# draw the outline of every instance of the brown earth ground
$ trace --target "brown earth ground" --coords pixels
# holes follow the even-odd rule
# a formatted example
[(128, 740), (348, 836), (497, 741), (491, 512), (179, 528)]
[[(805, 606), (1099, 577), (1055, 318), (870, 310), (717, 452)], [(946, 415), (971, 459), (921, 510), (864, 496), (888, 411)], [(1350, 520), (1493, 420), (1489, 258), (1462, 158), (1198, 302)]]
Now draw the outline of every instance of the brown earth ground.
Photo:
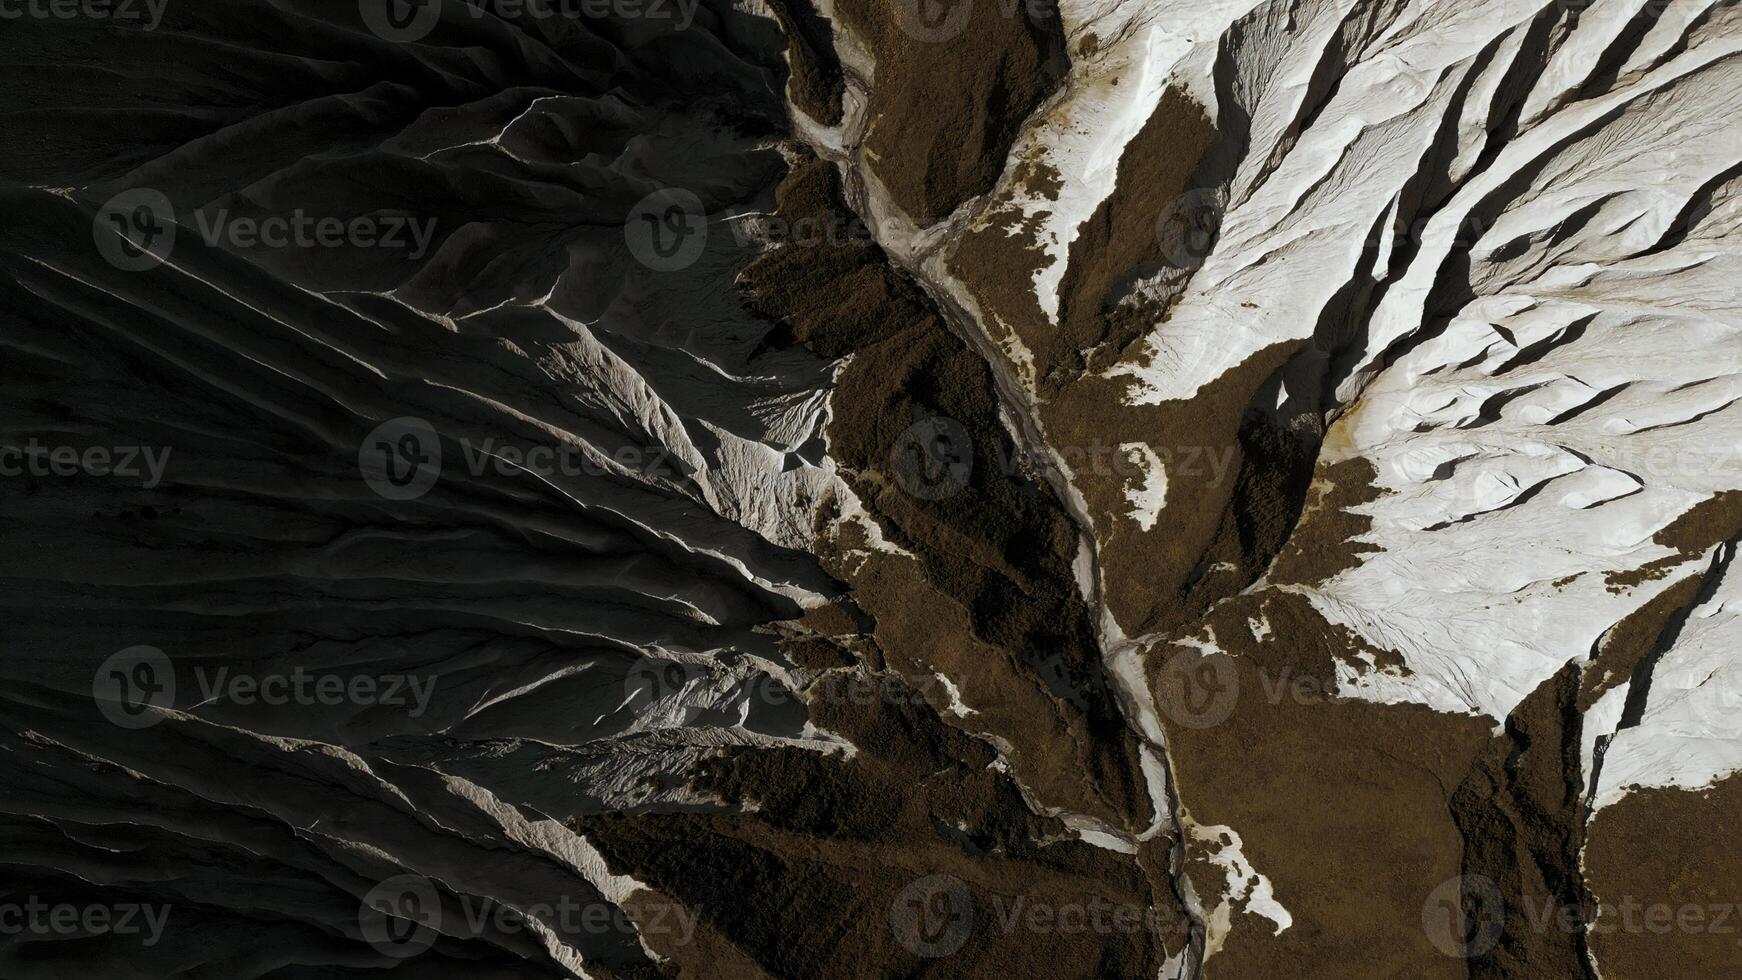
[[(1121, 160), (1115, 194), (1078, 229), (1062, 284), (1059, 322), (1047, 323), (1028, 285), (1038, 265), (1032, 230), (1014, 209), (996, 204), (971, 224), (946, 263), (977, 303), (992, 341), (1017, 340), (1033, 354), (1038, 423), (1092, 516), (1103, 603), (1126, 634), (1160, 637), (1145, 657), (1186, 827), (1230, 826), (1294, 920), (1288, 930), (1241, 911), (1204, 966), (1206, 978), (1589, 978), (1587, 941), (1608, 976), (1666, 975), (1678, 938), (1543, 928), (1533, 909), (1590, 908), (1619, 894), (1720, 902), (1737, 869), (1711, 858), (1721, 827), (1736, 827), (1737, 781), (1705, 793), (1637, 793), (1585, 824), (1579, 716), (1605, 690), (1648, 667), (1698, 590), (1697, 578), (1679, 582), (1606, 637), (1589, 666), (1570, 665), (1531, 693), (1498, 730), (1488, 719), (1336, 698), (1336, 670), (1402, 672), (1402, 658), (1325, 621), (1298, 592), (1363, 561), (1374, 468), (1326, 439), (1317, 413), (1278, 417), (1273, 386), (1309, 342), (1271, 346), (1180, 404), (1130, 406), (1128, 383), (1104, 372), (1138, 357), (1141, 336), (1167, 316), (1167, 295), (1133, 290), (1133, 280), (1166, 269), (1153, 222), (1188, 190), (1206, 185), (1217, 134), (1199, 106), (1170, 93)], [(1079, 532), (1047, 484), (1017, 457), (1001, 416), (991, 368), (952, 333), (919, 284), (894, 269), (876, 245), (862, 241), (776, 249), (744, 272), (746, 301), (785, 331), (772, 340), (849, 361), (837, 377), (828, 448), (882, 536), (913, 557), (872, 549), (864, 527), (829, 511), (819, 523), (825, 566), (851, 590), (841, 608), (790, 628), (784, 648), (817, 679), (804, 694), (815, 722), (858, 746), (851, 759), (794, 750), (731, 750), (715, 761), (701, 786), (749, 812), (597, 817), (578, 825), (619, 870), (703, 912), (699, 943), (669, 952), (683, 976), (1150, 976), (1187, 935), (1167, 874), (1166, 835), (1127, 856), (1078, 842), (1048, 808), (1079, 812), (1129, 834), (1148, 822), (1148, 796), (1127, 727), (1100, 667), (1093, 616), (1071, 576)], [(899, 29), (891, 6), (846, 0), (836, 10), (877, 59), (864, 161), (903, 209), (924, 225), (993, 188), (1021, 123), (1064, 77), (1056, 19), (1007, 18), (985, 3), (957, 42), (924, 42)], [(1227, 471), (1170, 472), (1164, 521), (1149, 533), (1125, 514), (1130, 468), (1069, 465), (1075, 451), (1129, 444), (1229, 458)], [(890, 917), (912, 883), (941, 873), (959, 884), (975, 914), (959, 952), (932, 960), (903, 947)], [(1116, 936), (1002, 931), (990, 911), (1014, 897), (1065, 904), (1101, 897), (1160, 910), (1143, 931)], [(778, 203), (787, 220), (849, 218), (833, 167), (797, 151)], [(795, 42), (793, 100), (820, 122), (838, 119), (837, 67), (812, 29)], [(1733, 502), (1715, 501), (1659, 535), (1685, 557), (1733, 534)], [(1194, 839), (1185, 870), (1209, 907), (1226, 897), (1225, 872)], [(1447, 949), (1431, 918), (1447, 893), (1464, 906), (1474, 947)], [(1688, 977), (1729, 976), (1734, 936), (1696, 941)], [(896, 695), (872, 706), (829, 695), (831, 678), (885, 677)], [(1040, 158), (1019, 163), (1015, 184), (1044, 192), (1059, 176)], [(945, 446), (912, 445), (914, 428), (942, 419), (959, 428)], [(1210, 725), (1194, 713), (1223, 687), (1238, 693)], [(1673, 560), (1609, 584), (1628, 589), (1677, 571)], [(951, 715), (935, 675), (949, 676), (972, 715)], [(960, 482), (937, 495), (912, 490), (913, 474)], [(1206, 659), (1175, 642), (1212, 638), (1224, 654)], [(997, 766), (1000, 745), (1026, 793)], [(1207, 669), (1223, 686), (1192, 690)], [(805, 15), (783, 4), (789, 29)]]
[(868, 45), (876, 61), (869, 111), (871, 119), (863, 149), (871, 168), (901, 208), (920, 226), (934, 224), (966, 200), (992, 190), (1023, 122), (1055, 90), (1068, 69), (1055, 0), (1013, 5), (994, 2), (973, 3), (970, 21), (952, 38), (936, 41), (922, 39), (903, 27), (903, 13), (919, 5), (885, 0), (838, 0), (835, 8), (847, 27)]
[[(699, 911), (704, 925), (696, 943), (666, 950), (683, 976), (1001, 977), (1020, 970), (1061, 977), (1151, 976), (1186, 943), (1187, 923), (1173, 905), (1165, 834), (1128, 855), (1082, 843), (1048, 809), (1078, 812), (1128, 835), (1146, 828), (1153, 815), (1132, 739), (1101, 670), (1092, 625), (1070, 569), (1077, 545), (1075, 528), (1046, 487), (1025, 472), (1000, 421), (989, 370), (945, 327), (922, 290), (867, 241), (839, 240), (777, 247), (747, 269), (740, 280), (749, 305), (782, 326), (770, 344), (799, 344), (825, 357), (853, 356), (838, 375), (827, 436), (830, 452), (884, 536), (914, 557), (872, 550), (862, 526), (829, 511), (819, 522), (825, 566), (850, 587), (848, 604), (817, 611), (786, 631), (784, 649), (815, 681), (802, 695), (815, 725), (848, 738), (857, 749), (851, 760), (802, 750), (733, 750), (717, 760), (698, 787), (747, 812), (596, 817), (576, 822), (612, 866)], [(912, 953), (891, 921), (911, 885), (940, 874), (957, 883), (974, 911), (962, 948), (934, 959)], [(947, 494), (914, 493), (904, 439), (915, 419), (952, 418), (968, 436), (966, 477)], [(779, 215), (790, 222), (848, 219), (834, 167), (800, 153), (778, 193)], [(1110, 929), (1046, 918), (1056, 909), (1129, 909)], [(861, 684), (874, 677), (882, 694), (873, 702), (838, 695), (838, 684)], [(971, 715), (950, 715), (938, 674), (950, 677)], [(1041, 920), (1007, 918), (1018, 900), (1041, 911)], [(993, 743), (1001, 746), (1023, 788), (1003, 770)]]
[(1590, 944), (1606, 980), (1717, 980), (1737, 977), (1742, 965), (1742, 853), (1734, 844), (1742, 825), (1742, 779), (1730, 778), (1704, 790), (1664, 789), (1638, 790), (1598, 812), (1590, 827), (1586, 861), (1589, 884), (1601, 911), (1593, 917)]

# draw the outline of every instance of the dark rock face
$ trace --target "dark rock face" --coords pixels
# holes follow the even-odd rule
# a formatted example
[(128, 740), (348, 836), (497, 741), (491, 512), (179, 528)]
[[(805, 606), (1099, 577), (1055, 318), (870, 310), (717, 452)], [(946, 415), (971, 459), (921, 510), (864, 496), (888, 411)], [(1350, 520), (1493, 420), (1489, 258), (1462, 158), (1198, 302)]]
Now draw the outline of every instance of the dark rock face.
[[(160, 937), (15, 933), (0, 951), (5, 976), (332, 975), (402, 966), (423, 976), (655, 975), (658, 971), (589, 847), (562, 825), (582, 815), (693, 799), (683, 776), (725, 724), (746, 738), (804, 741), (805, 708), (778, 693), (768, 665), (784, 660), (763, 624), (799, 615), (794, 596), (838, 590), (818, 564), (745, 516), (744, 490), (716, 472), (746, 444), (783, 444), (803, 463), (805, 435), (755, 406), (811, 396), (828, 378), (821, 358), (760, 350), (771, 329), (733, 299), (732, 276), (755, 256), (719, 219), (767, 201), (786, 166), (764, 141), (785, 130), (783, 35), (772, 21), (704, 3), (689, 26), (444, 6), (440, 21), (416, 42), (381, 38), (344, 3), (251, 9), (172, 5), (156, 31), (84, 21), (9, 24), (2, 57), (27, 81), (8, 107), (20, 120), (4, 160), (7, 443), (75, 447), (80, 464), (5, 479), (7, 613), (5, 739), (7, 898), (168, 909)], [(637, 204), (667, 185), (689, 189), (710, 226), (704, 253), (684, 271), (657, 271), (635, 257)], [(396, 948), (359, 905), (427, 896), (435, 919)], [(674, 664), (695, 664), (697, 700), (659, 719), (651, 706)], [(113, 237), (115, 217), (175, 231), (160, 256)]]

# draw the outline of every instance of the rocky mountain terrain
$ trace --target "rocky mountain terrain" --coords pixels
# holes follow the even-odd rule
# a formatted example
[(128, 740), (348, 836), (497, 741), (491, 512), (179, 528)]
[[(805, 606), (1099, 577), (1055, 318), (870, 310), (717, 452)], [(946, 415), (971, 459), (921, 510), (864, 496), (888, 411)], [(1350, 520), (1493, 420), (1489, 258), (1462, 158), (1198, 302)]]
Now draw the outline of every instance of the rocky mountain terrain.
[(975, 978), (1700, 980), (1742, 973), (1742, 584), (1732, 572), (1742, 521), (1742, 19), (1733, 0), (659, 0), (22, 0), (0, 6), (0, 58), (11, 80), (0, 157), (0, 518), (6, 619), (0, 693), (0, 978)]

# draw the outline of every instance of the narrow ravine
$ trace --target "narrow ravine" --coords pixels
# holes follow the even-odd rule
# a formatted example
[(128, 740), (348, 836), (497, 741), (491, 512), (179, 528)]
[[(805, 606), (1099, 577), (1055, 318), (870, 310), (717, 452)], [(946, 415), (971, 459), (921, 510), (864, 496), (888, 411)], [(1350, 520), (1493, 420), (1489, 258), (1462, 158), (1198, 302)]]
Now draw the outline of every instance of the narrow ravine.
[[(1153, 797), (1160, 797), (1144, 840), (1159, 832), (1170, 834), (1168, 869), (1173, 902), (1189, 919), (1189, 939), (1169, 980), (1194, 980), (1201, 975), (1206, 934), (1202, 906), (1186, 873), (1188, 837), (1166, 738), (1137, 660), (1140, 643), (1122, 635), (1103, 599), (1099, 548), (1085, 502), (1042, 434), (1033, 402), (976, 316), (961, 284), (949, 277), (938, 257), (984, 205), (985, 198), (970, 200), (939, 224), (917, 231), (886, 194), (873, 193), (879, 182), (867, 175), (864, 141), (869, 116), (863, 109), (870, 101), (864, 72), (848, 64), (844, 71), (847, 106), (854, 108), (825, 142), (813, 126), (804, 141), (813, 152), (840, 168), (848, 207), (865, 219), (877, 243), (894, 262), (925, 290), (953, 334), (972, 349), (994, 378), (1007, 434), (1017, 443), (1019, 455), (1051, 489), (1058, 504), (1077, 527), (1084, 568), (1079, 581), (1083, 599), (1095, 613), (1097, 642), (1102, 668), (1116, 692), (1130, 732), (1162, 761), (1145, 775)], [(1127, 670), (1114, 669), (1114, 656), (1134, 658)], [(1064, 97), (1061, 91), (1047, 105)]]

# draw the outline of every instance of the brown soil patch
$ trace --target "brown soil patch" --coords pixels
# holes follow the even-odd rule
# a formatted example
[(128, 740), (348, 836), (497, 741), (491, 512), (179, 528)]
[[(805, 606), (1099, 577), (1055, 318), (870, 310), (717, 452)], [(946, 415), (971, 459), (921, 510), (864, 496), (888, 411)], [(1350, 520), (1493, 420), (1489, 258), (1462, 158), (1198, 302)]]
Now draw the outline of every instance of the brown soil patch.
[[(1268, 590), (1223, 601), (1205, 617), (1205, 631), (1227, 655), (1201, 659), (1177, 646), (1151, 652), (1152, 683), (1162, 712), (1181, 798), (1197, 823), (1230, 825), (1244, 837), (1244, 855), (1270, 879), (1295, 925), (1278, 936), (1267, 919), (1238, 917), (1223, 949), (1208, 962), (1205, 977), (1289, 976), (1356, 978), (1427, 977), (1550, 980), (1588, 977), (1583, 931), (1552, 924), (1591, 907), (1578, 862), (1586, 841), (1580, 750), (1582, 718), (1596, 684), (1571, 663), (1522, 701), (1496, 736), (1484, 718), (1441, 714), (1420, 706), (1375, 704), (1336, 698), (1335, 669), (1339, 662), (1364, 671), (1363, 652), (1385, 672), (1402, 669), (1395, 655), (1373, 650), (1344, 628), (1327, 623), (1298, 595)], [(1448, 881), (1482, 882), (1452, 889), (1466, 899), (1480, 887), (1493, 903), (1469, 906), (1479, 912), (1470, 938), (1487, 937), (1465, 956), (1449, 954), (1426, 926), (1429, 900)], [(1608, 637), (1595, 669), (1613, 673), (1648, 653), (1687, 595), (1679, 593)], [(1194, 846), (1192, 876), (1201, 893), (1218, 894), (1222, 871), (1205, 863), (1208, 851)], [(1204, 675), (1237, 692), (1233, 704), (1206, 700), (1214, 689), (1189, 690)], [(1206, 728), (1191, 705), (1222, 704)]]
[[(1192, 174), (1213, 143), (1216, 134), (1201, 106), (1171, 89), (1122, 155), (1114, 192), (1079, 226), (1060, 286), (1060, 324), (1048, 322), (1035, 297), (1032, 281), (1043, 256), (1019, 212), (1009, 206), (992, 210), (980, 226), (964, 235), (950, 259), (950, 270), (968, 286), (985, 312), (1014, 328), (1034, 357), (1041, 397), (1048, 400), (1087, 371), (1105, 369), (1136, 338), (1159, 321), (1164, 311), (1142, 304), (1120, 308), (1125, 288), (1136, 274), (1155, 271), (1164, 262), (1156, 227), (1187, 187)], [(1024, 181), (1030, 192), (1047, 193), (1047, 183)]]
[(788, 39), (787, 58), (792, 72), (788, 82), (788, 94), (794, 104), (817, 122), (833, 127), (839, 125), (843, 116), (844, 78), (841, 65), (834, 48), (830, 22), (816, 11), (813, 0), (770, 0), (770, 6)]
[(1383, 549), (1356, 540), (1371, 530), (1373, 520), (1355, 509), (1378, 499), (1381, 492), (1375, 484), (1378, 474), (1372, 462), (1364, 457), (1352, 457), (1337, 462), (1321, 464), (1312, 482), (1307, 502), (1299, 522), (1278, 555), (1270, 571), (1270, 581), (1277, 584), (1316, 585), (1360, 564), (1362, 554), (1378, 552)]
[[(1040, 253), (1014, 210), (995, 211), (982, 226), (966, 235), (949, 264), (975, 295), (995, 339), (1008, 329), (1033, 353), (1042, 423), (1052, 446), (1059, 450), (1096, 526), (1104, 600), (1123, 629), (1133, 635), (1182, 625), (1258, 578), (1284, 543), (1302, 505), (1320, 434), (1316, 419), (1281, 420), (1255, 399), (1300, 347), (1299, 343), (1277, 344), (1207, 385), (1190, 401), (1138, 406), (1130, 404), (1130, 381), (1103, 377), (1108, 368), (1138, 356), (1140, 338), (1165, 318), (1165, 307), (1130, 293), (1133, 280), (1165, 266), (1157, 227), (1187, 189), (1217, 134), (1199, 105), (1170, 90), (1122, 156), (1115, 192), (1080, 226), (1061, 285), (1060, 323), (1046, 323), (1031, 286)], [(1164, 464), (1168, 486), (1160, 523), (1146, 532), (1129, 515), (1128, 493), (1141, 484), (1140, 459), (1124, 447), (1135, 443), (1149, 447)]]
[(958, 35), (938, 42), (919, 39), (901, 25), (916, 4), (873, 0), (840, 0), (836, 11), (873, 53), (876, 63), (869, 109), (871, 120), (864, 147), (870, 166), (901, 208), (922, 226), (935, 223), (968, 199), (992, 190), (1024, 121), (1054, 91), (1068, 70), (1056, 3), (974, 2), (970, 20)]
[(1632, 679), (1639, 666), (1659, 651), (1661, 639), (1672, 621), (1695, 600), (1700, 591), (1705, 576), (1695, 575), (1675, 584), (1607, 631), (1600, 641), (1598, 653), (1587, 668), (1578, 704), (1581, 712), (1589, 710), (1608, 691)]
[(1252, 399), (1300, 345), (1276, 344), (1201, 389), (1191, 400), (1149, 405), (1127, 405), (1130, 379), (1086, 376), (1063, 391), (1041, 411), (1052, 444), (1068, 454), (1117, 449), (1130, 442), (1147, 445), (1167, 462), (1167, 488), (1161, 520), (1147, 532), (1131, 517), (1127, 492), (1140, 480), (1127, 457), (1106, 455), (1111, 464), (1075, 466), (1074, 479), (1095, 521), (1105, 602), (1129, 635), (1174, 628), (1196, 619), (1209, 605), (1244, 588), (1261, 575), (1287, 537), (1304, 495), (1316, 450), (1315, 433), (1286, 431)]
[[(1441, 714), (1421, 706), (1389, 706), (1332, 698), (1335, 661), (1356, 664), (1364, 647), (1346, 632), (1327, 623), (1298, 595), (1267, 591), (1222, 601), (1205, 620), (1224, 652), (1211, 665), (1237, 693), (1224, 721), (1204, 727), (1181, 724), (1163, 712), (1181, 800), (1198, 825), (1228, 825), (1242, 836), (1244, 857), (1273, 883), (1276, 898), (1293, 916), (1293, 925), (1278, 936), (1271, 921), (1250, 915), (1237, 917), (1223, 948), (1206, 962), (1204, 977), (1215, 980), (1276, 976), (1338, 980), (1405, 977), (1467, 980), (1466, 964), (1436, 950), (1422, 926), (1423, 904), (1438, 885), (1463, 873), (1465, 842), (1449, 812), (1450, 797), (1490, 738), (1487, 721)], [(1162, 670), (1184, 647), (1161, 647), (1150, 654), (1153, 688), (1161, 705), (1181, 703), (1171, 688), (1180, 678)], [(1211, 905), (1222, 892), (1223, 870), (1203, 864), (1204, 850), (1194, 846), (1193, 882)], [(1270, 624), (1270, 637), (1256, 641), (1248, 622), (1262, 618)]]
[(1490, 740), (1452, 798), (1453, 817), (1467, 843), (1463, 874), (1487, 880), (1504, 905), (1492, 913), (1487, 923), (1500, 930), (1491, 949), (1479, 941), (1470, 964), (1470, 977), (1485, 980), (1590, 980), (1583, 938), (1578, 930), (1540, 929), (1531, 911), (1549, 905), (1557, 909), (1582, 909), (1586, 898), (1578, 860), (1584, 841), (1584, 806), (1578, 697), (1581, 684), (1581, 666), (1570, 663), (1520, 703), (1507, 720), (1504, 736)]
[(1135, 340), (1159, 321), (1162, 310), (1142, 304), (1120, 316), (1118, 309), (1130, 282), (1139, 275), (1153, 274), (1164, 264), (1157, 224), (1172, 208), (1217, 134), (1200, 106), (1178, 90), (1166, 90), (1154, 112), (1122, 154), (1114, 192), (1078, 229), (1060, 287), (1060, 327), (1036, 356), (1050, 367), (1042, 373), (1043, 382), (1068, 383), (1084, 372), (1103, 370)]
[(1722, 491), (1692, 507), (1655, 535), (1653, 541), (1661, 546), (1675, 550), (1676, 554), (1652, 561), (1635, 570), (1605, 572), (1605, 582), (1611, 592), (1619, 592), (1647, 581), (1662, 579), (1674, 569), (1718, 543), (1742, 534), (1742, 491)]
[(1637, 790), (1596, 814), (1591, 824), (1585, 860), (1587, 881), (1600, 907), (1589, 941), (1605, 980), (1732, 980), (1742, 963), (1742, 852), (1734, 845), (1742, 830), (1742, 779), (1731, 777), (1706, 790), (1666, 789)]
[[(737, 953), (704, 960), (685, 956), (679, 976), (815, 978), (928, 977), (1003, 978), (1014, 974), (1083, 979), (1154, 976), (1166, 952), (1183, 942), (1183, 922), (1167, 913), (1141, 914), (1157, 903), (1155, 873), (1129, 857), (1075, 841), (1058, 821), (1030, 814), (1011, 779), (995, 769), (990, 747), (945, 725), (921, 697), (890, 677), (895, 696), (875, 705), (821, 698), (811, 705), (818, 724), (849, 736), (860, 752), (851, 760), (799, 750), (743, 750), (722, 756), (705, 779), (706, 788), (756, 813), (597, 816), (573, 822), (605, 855), (613, 872), (631, 874), (665, 894), (679, 896), (706, 924), (697, 941), (729, 943)], [(935, 956), (916, 955), (897, 929), (916, 882), (936, 876), (972, 910), (957, 919), (961, 945)], [(1131, 915), (1102, 914), (1100, 930), (1070, 913), (1054, 918), (1033, 909), (1132, 909)]]
[(975, 712), (965, 717), (951, 717), (949, 723), (964, 730), (996, 736), (1005, 744), (1016, 772), (1043, 805), (1069, 808), (1135, 832), (1147, 823), (1146, 802), (1130, 737), (1113, 716), (1087, 717), (1073, 702), (1057, 697), (1036, 673), (1050, 665), (1037, 664), (1020, 650), (981, 641), (961, 604), (927, 580), (923, 567), (910, 559), (876, 553), (849, 556), (842, 551), (831, 568), (847, 569), (856, 600), (877, 616), (876, 640), (884, 663), (926, 693), (932, 705), (946, 707), (948, 694), (934, 678), (936, 672), (950, 678), (963, 703)]
[[(784, 323), (795, 340), (826, 357), (854, 356), (838, 377), (828, 434), (829, 449), (886, 536), (919, 559), (853, 555), (854, 542), (837, 542), (825, 565), (855, 588), (854, 601), (877, 622), (874, 633), (889, 663), (918, 685), (940, 670), (955, 682), (968, 705), (981, 711), (953, 723), (1008, 742), (1022, 777), (1047, 803), (1094, 815), (1118, 827), (1146, 825), (1149, 806), (1134, 747), (1100, 666), (1093, 626), (1070, 569), (1077, 550), (1077, 529), (1047, 489), (1024, 471), (1001, 421), (989, 368), (947, 330), (917, 285), (891, 268), (881, 250), (867, 241), (784, 247), (753, 264), (742, 277), (753, 308)], [(913, 448), (912, 428), (942, 418), (966, 436), (962, 484), (937, 495), (916, 494), (900, 468)], [(832, 166), (811, 160), (796, 166), (779, 191), (780, 214), (789, 220), (847, 218)]]

